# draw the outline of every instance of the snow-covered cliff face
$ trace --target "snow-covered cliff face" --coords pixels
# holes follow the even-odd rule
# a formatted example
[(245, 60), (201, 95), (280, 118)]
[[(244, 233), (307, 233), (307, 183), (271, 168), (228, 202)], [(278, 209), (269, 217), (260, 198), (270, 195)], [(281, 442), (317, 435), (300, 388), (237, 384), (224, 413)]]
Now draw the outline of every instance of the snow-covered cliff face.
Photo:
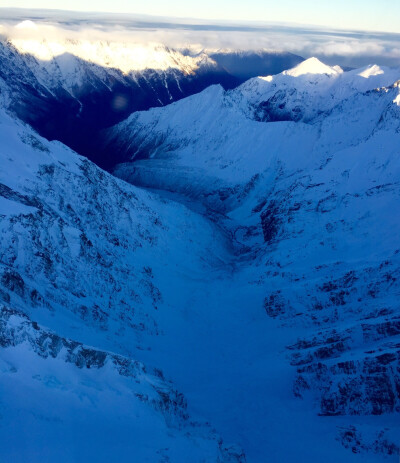
[[(223, 215), (218, 219), (230, 232), (236, 247), (237, 263), (235, 284), (247, 284), (246, 293), (263, 294), (258, 303), (280, 335), (282, 352), (275, 345), (277, 359), (290, 365), (285, 373), (272, 367), (269, 381), (262, 375), (266, 391), (291, 382), (293, 396), (311, 408), (321, 426), (331, 423), (330, 434), (354, 453), (342, 458), (333, 453), (335, 461), (350, 461), (356, 454), (366, 452), (365, 461), (379, 461), (379, 455), (386, 455), (395, 462), (399, 451), (400, 378), (399, 373), (399, 298), (400, 256), (398, 238), (400, 231), (400, 145), (399, 70), (383, 69), (374, 66), (346, 73), (312, 59), (280, 75), (252, 80), (230, 93), (217, 86), (165, 108), (136, 113), (106, 133), (107, 142), (120, 146), (118, 156), (127, 160), (116, 167), (114, 174), (137, 185), (177, 192), (202, 203)], [(328, 450), (318, 457), (307, 449), (310, 461), (329, 461)], [(310, 431), (307, 425), (300, 433), (307, 443)], [(265, 399), (270, 404), (269, 413), (277, 406)]]

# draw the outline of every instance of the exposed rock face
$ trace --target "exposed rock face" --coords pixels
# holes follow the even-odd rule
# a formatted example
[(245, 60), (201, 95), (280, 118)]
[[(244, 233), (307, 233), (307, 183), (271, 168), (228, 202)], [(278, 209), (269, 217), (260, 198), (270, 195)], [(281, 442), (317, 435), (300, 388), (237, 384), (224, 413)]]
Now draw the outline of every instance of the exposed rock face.
[(339, 432), (339, 439), (343, 445), (354, 453), (367, 452), (372, 452), (376, 454), (382, 454), (395, 457), (400, 453), (400, 448), (389, 440), (387, 436), (388, 433), (386, 429), (367, 437), (367, 439), (359, 432), (355, 426), (350, 426), (347, 428), (341, 428)]
[[(386, 413), (399, 412), (398, 372), (399, 352), (372, 356), (356, 361), (339, 362), (329, 366), (320, 362), (308, 366), (304, 366), (298, 369), (299, 376), (295, 385), (295, 394), (300, 395), (302, 389), (308, 390), (314, 387), (321, 391), (320, 408), (321, 415), (356, 415), (365, 414), (380, 415)], [(335, 345), (330, 352), (335, 352)], [(314, 380), (318, 384), (312, 384)]]

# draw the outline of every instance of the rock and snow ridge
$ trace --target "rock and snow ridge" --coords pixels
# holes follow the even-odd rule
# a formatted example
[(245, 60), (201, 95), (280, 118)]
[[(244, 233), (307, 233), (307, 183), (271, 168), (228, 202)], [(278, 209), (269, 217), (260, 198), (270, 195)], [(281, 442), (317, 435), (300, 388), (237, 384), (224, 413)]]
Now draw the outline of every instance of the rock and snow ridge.
[(316, 58), (310, 58), (289, 71), (285, 71), (278, 75), (256, 78), (250, 80), (232, 92), (232, 97), (248, 112), (248, 105), (258, 121), (277, 121), (288, 120), (309, 122), (321, 113), (326, 113), (342, 101), (360, 93), (391, 85), (399, 78), (399, 70), (371, 65), (364, 68), (345, 72), (338, 66), (331, 67), (324, 64)]

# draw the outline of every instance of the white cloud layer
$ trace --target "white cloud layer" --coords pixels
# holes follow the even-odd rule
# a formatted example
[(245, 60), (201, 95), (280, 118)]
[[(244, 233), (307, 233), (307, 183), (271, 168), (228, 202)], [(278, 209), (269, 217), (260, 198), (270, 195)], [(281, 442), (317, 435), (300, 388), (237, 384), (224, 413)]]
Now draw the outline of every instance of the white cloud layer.
[(305, 57), (316, 56), (330, 64), (337, 64), (354, 67), (372, 63), (394, 66), (400, 65), (400, 34), (370, 33), (372, 32), (330, 30), (283, 24), (270, 24), (218, 23), (194, 21), (186, 22), (164, 18), (124, 15), (109, 15), (95, 14), (83, 16), (79, 13), (8, 9), (2, 11), (3, 20), (0, 26), (0, 33), (14, 40), (32, 40), (39, 41), (44, 38), (48, 41), (58, 42), (68, 40), (98, 41), (145, 45), (158, 43), (174, 48), (188, 48), (199, 51), (203, 49), (212, 50), (224, 49), (257, 50), (262, 49), (288, 51)]

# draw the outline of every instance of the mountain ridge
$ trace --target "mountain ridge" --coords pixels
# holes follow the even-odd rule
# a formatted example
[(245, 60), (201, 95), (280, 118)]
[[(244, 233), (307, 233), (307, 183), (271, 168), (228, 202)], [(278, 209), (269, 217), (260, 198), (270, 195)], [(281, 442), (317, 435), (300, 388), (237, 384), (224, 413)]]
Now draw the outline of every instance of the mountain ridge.
[[(221, 58), (229, 56), (228, 67), (233, 69), (232, 74), (226, 67), (227, 63), (220, 63), (205, 52), (173, 49), (157, 43), (145, 45), (138, 43), (129, 42), (123, 44), (90, 38), (81, 40), (58, 37), (52, 28), (48, 31), (21, 28), (15, 38), (12, 33), (1, 37), (0, 58), (3, 70), (0, 76), (18, 97), (10, 100), (10, 108), (21, 119), (30, 124), (43, 136), (51, 140), (58, 139), (108, 170), (107, 157), (97, 141), (100, 130), (118, 123), (134, 111), (166, 105), (218, 83), (227, 88), (233, 88), (246, 80), (247, 76), (239, 76), (234, 69), (244, 67), (241, 56), (222, 54)], [(259, 69), (281, 70), (302, 58), (288, 53), (262, 55), (263, 59), (249, 73), (256, 76)]]

